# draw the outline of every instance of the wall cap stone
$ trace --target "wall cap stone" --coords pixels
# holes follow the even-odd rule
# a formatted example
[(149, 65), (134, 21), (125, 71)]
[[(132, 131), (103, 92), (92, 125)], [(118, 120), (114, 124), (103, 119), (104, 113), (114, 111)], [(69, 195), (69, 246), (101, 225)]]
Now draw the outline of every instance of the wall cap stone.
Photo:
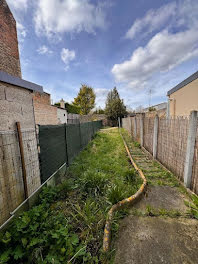
[(42, 93), (43, 91), (43, 87), (34, 83), (24, 80), (18, 77), (13, 76), (5, 72), (1, 71), (0, 72), (0, 81), (3, 82), (17, 86), (33, 91), (37, 91)]

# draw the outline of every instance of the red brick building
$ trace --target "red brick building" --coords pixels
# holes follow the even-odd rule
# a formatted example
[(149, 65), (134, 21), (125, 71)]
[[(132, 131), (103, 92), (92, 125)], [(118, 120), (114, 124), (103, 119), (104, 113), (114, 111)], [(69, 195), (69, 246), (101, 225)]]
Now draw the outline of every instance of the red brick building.
[(33, 95), (33, 102), (34, 108), (35, 120), (36, 124), (45, 125), (56, 125), (58, 124), (57, 113), (57, 108), (51, 105), (51, 103), (50, 94), (46, 93), (34, 92)]
[(1, 0), (0, 3), (0, 71), (3, 71), (17, 77), (21, 77), (21, 71), (19, 53), (18, 47), (18, 43), (16, 27), (16, 22), (5, 0)]

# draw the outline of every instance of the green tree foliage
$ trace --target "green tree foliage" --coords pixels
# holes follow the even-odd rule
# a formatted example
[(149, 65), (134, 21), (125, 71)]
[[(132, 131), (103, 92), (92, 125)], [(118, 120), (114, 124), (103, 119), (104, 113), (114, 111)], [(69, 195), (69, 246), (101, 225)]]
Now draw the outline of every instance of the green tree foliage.
[(80, 114), (85, 115), (89, 114), (90, 111), (94, 108), (95, 104), (95, 100), (96, 96), (94, 92), (93, 88), (86, 85), (82, 85), (79, 92), (77, 97), (75, 98), (74, 99), (74, 105), (79, 107), (80, 109)]
[[(66, 109), (68, 113), (75, 114), (80, 114), (80, 107), (76, 106), (77, 105), (70, 104), (66, 102), (65, 105), (65, 109)], [(53, 105), (60, 107), (60, 103), (56, 103)]]
[(121, 99), (120, 98), (119, 94), (116, 87), (114, 87), (114, 89), (109, 92), (107, 96), (105, 111), (105, 115), (106, 114), (108, 119), (115, 121), (119, 120), (118, 119), (118, 117), (123, 117), (127, 114), (126, 107), (124, 104), (123, 100)]
[(66, 103), (65, 102), (65, 107), (68, 113), (76, 114), (80, 114), (80, 107), (77, 106), (72, 104)]
[(94, 114), (105, 114), (105, 110), (100, 108), (101, 107), (97, 108), (94, 112)]
[(150, 108), (149, 106), (149, 112), (156, 111), (156, 107), (155, 109), (152, 105)]

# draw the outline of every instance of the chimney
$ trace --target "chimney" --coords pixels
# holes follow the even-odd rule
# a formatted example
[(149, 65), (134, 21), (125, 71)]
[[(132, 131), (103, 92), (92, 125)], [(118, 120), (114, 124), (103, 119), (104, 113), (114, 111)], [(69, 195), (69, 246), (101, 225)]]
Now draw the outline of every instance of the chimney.
[(21, 71), (19, 54), (18, 45), (17, 33), (16, 26), (16, 22), (5, 0), (0, 0), (0, 71), (3, 71), (11, 75), (22, 78), (21, 77)]
[(62, 98), (60, 101), (60, 106), (61, 108), (65, 108), (65, 102)]

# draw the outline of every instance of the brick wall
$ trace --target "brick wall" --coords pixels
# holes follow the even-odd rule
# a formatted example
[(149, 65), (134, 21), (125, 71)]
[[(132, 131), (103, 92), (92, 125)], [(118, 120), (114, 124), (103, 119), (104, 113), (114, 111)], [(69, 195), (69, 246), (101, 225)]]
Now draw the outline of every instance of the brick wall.
[(35, 116), (35, 120), (36, 124), (43, 125), (55, 125), (59, 124), (59, 122), (57, 116), (57, 107), (51, 105), (51, 101), (50, 94), (46, 93), (33, 92), (33, 100)]
[(16, 26), (16, 22), (5, 0), (1, 0), (0, 3), (0, 70), (1, 70), (10, 74), (14, 76), (21, 77), (20, 59), (19, 58), (18, 44)]
[(35, 127), (34, 116), (32, 98), (32, 94), (29, 90), (12, 85), (6, 84), (2, 82), (0, 82), (0, 130), (15, 130), (16, 128), (16, 122), (21, 122), (21, 127), (24, 129), (28, 129), (33, 128)]
[(27, 173), (28, 191), (29, 195), (35, 191), (40, 185), (40, 176), (37, 143), (35, 129), (34, 112), (33, 107), (32, 92), (27, 89), (22, 88), (12, 85), (10, 85), (0, 82), (0, 225), (10, 217), (10, 213), (24, 200), (24, 190), (22, 172), (21, 159), (19, 147), (18, 137), (16, 129), (16, 121), (21, 123), (22, 134), (24, 149), (26, 171)]
[(37, 92), (33, 92), (33, 99), (35, 103), (38, 103), (47, 105), (51, 105), (51, 98), (50, 94), (44, 92), (44, 93)]

